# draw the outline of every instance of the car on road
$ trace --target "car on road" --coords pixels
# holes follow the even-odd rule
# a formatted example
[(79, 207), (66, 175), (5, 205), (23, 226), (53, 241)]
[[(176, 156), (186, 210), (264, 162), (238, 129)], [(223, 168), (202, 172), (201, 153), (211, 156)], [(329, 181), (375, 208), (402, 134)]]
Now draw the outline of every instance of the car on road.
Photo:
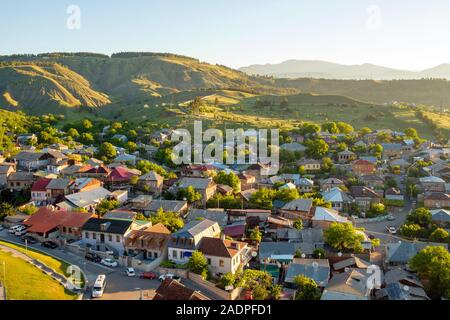
[(22, 225), (16, 225), (9, 228), (9, 233), (14, 234), (18, 228), (22, 227)]
[(35, 244), (37, 243), (36, 239), (32, 238), (34, 237), (28, 236), (23, 236), (22, 239), (23, 241), (28, 243), (29, 244)]
[(142, 280), (143, 279), (153, 280), (158, 279), (158, 275), (156, 273), (152, 272), (144, 272), (141, 276)]
[(41, 245), (46, 248), (52, 249), (56, 249), (58, 246), (57, 244), (51, 241), (46, 241), (41, 244)]
[(106, 287), (106, 275), (99, 275), (96, 280), (92, 289), (92, 298), (101, 298), (103, 295), (104, 291)]
[(393, 234), (391, 235), (397, 234), (397, 230), (396, 228), (391, 226), (392, 227), (387, 227), (388, 233)]
[(87, 254), (86, 252), (85, 258), (86, 260), (97, 263), (100, 263), (102, 259), (98, 256), (92, 253), (88, 252)]
[(395, 221), (396, 219), (397, 218), (391, 215), (389, 216), (388, 216), (387, 220), (390, 221)]
[(134, 268), (127, 268), (126, 271), (126, 275), (129, 277), (134, 277), (136, 276), (136, 272), (135, 272)]
[(169, 274), (161, 275), (159, 276), (158, 280), (162, 282), (163, 281), (167, 279), (172, 279), (175, 277), (173, 276), (175, 275), (171, 274), (167, 273)]
[(14, 235), (16, 236), (20, 236), (20, 237), (25, 235), (27, 232), (27, 227), (23, 226), (19, 226), (21, 227), (18, 227), (15, 231)]
[(106, 259), (102, 259), (100, 263), (105, 266), (114, 268), (118, 266), (118, 265), (117, 261), (113, 260), (114, 259), (104, 258)]

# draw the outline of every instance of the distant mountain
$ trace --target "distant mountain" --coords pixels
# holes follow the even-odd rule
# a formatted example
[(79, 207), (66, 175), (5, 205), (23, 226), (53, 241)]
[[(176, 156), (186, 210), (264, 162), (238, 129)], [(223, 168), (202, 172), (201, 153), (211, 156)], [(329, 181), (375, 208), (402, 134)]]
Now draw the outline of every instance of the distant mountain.
[(380, 80), (409, 79), (434, 78), (441, 78), (450, 79), (450, 64), (445, 64), (429, 69), (421, 71), (415, 71), (399, 70), (370, 64), (354, 65), (345, 65), (316, 60), (290, 60), (277, 64), (253, 65), (241, 68), (239, 70), (251, 75), (273, 76), (279, 78), (311, 78), (324, 79), (363, 80), (367, 79)]

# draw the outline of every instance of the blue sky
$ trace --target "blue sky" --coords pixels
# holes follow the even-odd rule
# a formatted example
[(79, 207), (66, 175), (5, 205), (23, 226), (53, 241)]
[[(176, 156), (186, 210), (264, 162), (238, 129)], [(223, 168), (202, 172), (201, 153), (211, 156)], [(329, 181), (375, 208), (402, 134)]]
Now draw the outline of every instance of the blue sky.
[[(373, 63), (392, 67), (410, 69), (424, 69), (443, 63), (450, 62), (450, 0), (401, 0), (389, 1), (345, 0), (341, 1), (329, 0), (304, 1), (300, 0), (144, 0), (115, 1), (97, 0), (41, 0), (37, 1), (21, 0), (3, 0), (0, 15), (0, 54), (23, 53), (35, 53), (55, 51), (85, 51), (107, 53), (122, 51), (138, 51), (171, 52), (196, 57), (204, 61), (238, 67), (256, 63), (276, 63), (290, 59), (318, 59), (347, 64)], [(81, 9), (80, 29), (71, 30), (67, 27), (68, 5), (76, 5)]]

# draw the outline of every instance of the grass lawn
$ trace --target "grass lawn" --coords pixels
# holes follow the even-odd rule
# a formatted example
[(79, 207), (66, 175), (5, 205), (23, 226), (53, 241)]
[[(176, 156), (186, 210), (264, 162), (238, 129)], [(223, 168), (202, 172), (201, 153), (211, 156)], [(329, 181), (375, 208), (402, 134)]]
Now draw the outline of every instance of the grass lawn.
[[(50, 277), (34, 266), (19, 258), (14, 257), (9, 253), (0, 251), (0, 261), (5, 262), (6, 264), (6, 280), (3, 279), (3, 270), (1, 270), (0, 278), (4, 281), (7, 292), (7, 300), (74, 300), (78, 296), (65, 290), (64, 287)], [(3, 262), (1, 269), (3, 269)]]
[(67, 263), (44, 254), (29, 248), (27, 252), (24, 246), (21, 246), (14, 244), (8, 242), (0, 241), (0, 244), (17, 250), (24, 253), (33, 258), (43, 263), (57, 272), (67, 276), (71, 275), (67, 273), (67, 268), (70, 266)]

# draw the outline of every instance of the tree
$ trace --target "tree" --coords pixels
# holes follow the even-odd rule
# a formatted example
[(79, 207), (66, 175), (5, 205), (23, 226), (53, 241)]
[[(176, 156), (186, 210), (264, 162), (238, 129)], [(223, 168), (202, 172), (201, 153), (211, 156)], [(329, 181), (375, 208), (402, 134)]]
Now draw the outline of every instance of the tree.
[(293, 225), (296, 230), (302, 230), (303, 228), (303, 220), (301, 219), (296, 219), (298, 220), (294, 221)]
[(300, 195), (297, 189), (289, 189), (283, 188), (285, 189), (278, 190), (274, 195), (274, 200), (277, 200), (285, 202), (289, 202), (300, 198)]
[(354, 130), (354, 129), (350, 124), (343, 122), (338, 122), (337, 125), (338, 128), (340, 133), (345, 134), (349, 134), (353, 132)]
[(378, 144), (374, 144), (369, 147), (369, 148), (372, 154), (373, 155), (379, 159), (381, 159), (382, 155), (383, 149), (382, 145)]
[(415, 139), (419, 138), (417, 130), (414, 128), (407, 128), (404, 132), (406, 136), (410, 138)]
[(323, 140), (322, 139), (318, 139), (316, 140), (308, 140), (306, 143), (306, 148), (307, 146), (306, 153), (307, 155), (314, 158), (319, 159), (323, 157), (328, 153), (329, 147), (327, 143)]
[(38, 211), (38, 208), (36, 206), (32, 205), (27, 205), (23, 207), (19, 210), (26, 215), (32, 215)]
[(225, 288), (229, 286), (233, 286), (235, 284), (236, 278), (234, 274), (230, 272), (225, 274), (221, 277), (220, 282), (223, 288)]
[(371, 129), (367, 127), (363, 127), (359, 132), (361, 136), (365, 136), (367, 134), (372, 133), (372, 129)]
[(269, 296), (270, 293), (266, 287), (260, 284), (255, 285), (252, 290), (253, 299), (256, 300), (266, 300)]
[(313, 252), (313, 257), (317, 259), (322, 259), (326, 258), (326, 251), (322, 248), (316, 248)]
[(10, 204), (6, 202), (2, 202), (0, 206), (0, 221), (3, 221), (6, 216), (11, 216), (16, 214), (16, 212), (13, 206)]
[(156, 213), (156, 214), (150, 216), (150, 221), (151, 221), (153, 225), (160, 223), (164, 225), (168, 230), (172, 232), (172, 233), (177, 231), (182, 228), (183, 228), (184, 224), (183, 220), (176, 213), (172, 212), (164, 212), (163, 208), (159, 208)]
[(449, 233), (445, 230), (441, 228), (438, 228), (432, 232), (429, 239), (433, 242), (444, 242), (448, 241), (449, 237)]
[(104, 199), (97, 205), (96, 210), (97, 214), (101, 216), (108, 212), (118, 208), (120, 204), (119, 203), (117, 200), (113, 199), (109, 200), (110, 199)]
[(95, 140), (92, 134), (90, 133), (84, 132), (86, 133), (82, 133), (81, 137), (81, 141), (86, 144), (92, 144)]
[(231, 171), (228, 175), (225, 171), (220, 171), (214, 178), (215, 183), (220, 184), (227, 185), (231, 187), (232, 187), (234, 192), (240, 192), (241, 186), (240, 180), (236, 174), (232, 172)]
[(409, 266), (411, 270), (417, 272), (422, 279), (428, 279), (429, 283), (428, 290), (432, 298), (438, 299), (442, 297), (450, 298), (450, 254), (446, 248), (439, 246), (430, 246), (422, 250), (409, 261)]
[(183, 200), (185, 199), (191, 204), (195, 202), (199, 201), (202, 199), (202, 195), (197, 191), (192, 187), (194, 186), (188, 186), (187, 188), (183, 188), (179, 189), (177, 193), (177, 197), (179, 200)]
[(116, 157), (117, 156), (117, 152), (115, 148), (112, 144), (108, 142), (105, 142), (100, 145), (98, 153), (98, 156), (105, 159), (110, 160)]
[(423, 230), (421, 226), (417, 224), (405, 224), (401, 226), (400, 231), (403, 236), (411, 238), (418, 238), (422, 234)]
[(364, 236), (355, 229), (351, 223), (341, 223), (333, 222), (327, 230), (324, 231), (324, 236), (326, 243), (335, 249), (343, 251), (349, 251), (358, 253), (364, 251), (361, 243), (364, 239)]
[(67, 131), (67, 135), (72, 138), (76, 140), (77, 139), (81, 136), (80, 135), (76, 128), (71, 128)]
[(327, 122), (323, 124), (322, 125), (322, 131), (326, 131), (330, 133), (335, 134), (339, 133), (339, 129), (336, 123), (334, 122)]
[(259, 227), (255, 227), (251, 232), (250, 235), (250, 239), (255, 242), (257, 243), (261, 242), (262, 238), (262, 233), (259, 229)]
[(86, 119), (85, 118), (82, 122), (82, 126), (85, 131), (86, 131), (90, 130), (93, 126), (92, 122), (90, 120)]
[(302, 253), (300, 249), (297, 249), (295, 252), (294, 258), (298, 258), (296, 259), (301, 258), (302, 258)]
[(386, 208), (384, 204), (380, 203), (379, 204), (375, 204), (371, 206), (368, 212), (367, 216), (370, 217), (375, 217), (383, 215), (386, 213)]
[(189, 270), (195, 273), (200, 275), (204, 278), (206, 278), (208, 270), (208, 264), (206, 259), (204, 255), (199, 251), (195, 251), (189, 259), (188, 262), (188, 266)]
[(250, 205), (253, 207), (270, 210), (273, 206), (273, 200), (275, 196), (276, 192), (275, 190), (263, 188), (253, 193), (250, 199)]
[(406, 221), (411, 224), (417, 224), (421, 226), (422, 227), (426, 228), (431, 224), (432, 218), (431, 212), (427, 209), (422, 207), (416, 209), (410, 214), (407, 217)]
[(295, 299), (298, 300), (306, 300), (310, 301), (315, 300), (320, 300), (321, 296), (321, 292), (317, 284), (314, 280), (303, 275), (299, 275), (294, 278), (294, 283), (297, 287), (297, 291), (295, 295)]
[(154, 171), (160, 175), (164, 177), (167, 177), (168, 175), (167, 171), (162, 167), (158, 165), (147, 160), (139, 160), (136, 165), (136, 168), (142, 172), (144, 174)]
[(136, 151), (137, 149), (137, 144), (135, 142), (129, 141), (126, 143), (126, 147), (128, 151), (128, 152), (132, 153)]

